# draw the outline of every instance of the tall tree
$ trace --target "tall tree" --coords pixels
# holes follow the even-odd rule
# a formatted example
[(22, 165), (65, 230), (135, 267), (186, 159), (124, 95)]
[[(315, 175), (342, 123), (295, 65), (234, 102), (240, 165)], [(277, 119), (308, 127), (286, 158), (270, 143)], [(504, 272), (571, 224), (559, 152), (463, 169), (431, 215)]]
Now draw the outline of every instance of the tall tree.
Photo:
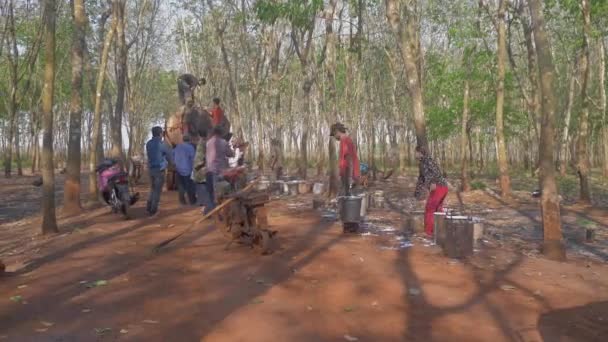
[[(8, 4), (8, 16), (6, 19), (6, 26), (8, 33), (6, 36), (7, 42), (9, 46), (7, 53), (7, 57), (10, 72), (10, 94), (8, 103), (9, 115), (9, 126), (8, 139), (9, 141), (5, 155), (5, 177), (11, 177), (13, 144), (12, 143), (15, 136), (18, 106), (17, 99), (17, 95), (19, 80), (18, 76), (19, 60), (19, 52), (15, 26), (14, 0), (10, 0)], [(15, 145), (17, 153), (19, 147)], [(3, 46), (5, 42), (0, 42)]]
[[(7, 46), (7, 58), (9, 93), (6, 103), (9, 115), (8, 132), (8, 144), (5, 153), (4, 165), (6, 178), (11, 176), (13, 152), (17, 167), (17, 175), (22, 176), (21, 148), (18, 113), (20, 109), (20, 104), (24, 102), (25, 96), (28, 92), (34, 72), (33, 71), (38, 54), (42, 37), (42, 29), (38, 28), (34, 38), (30, 42), (21, 38), (18, 34), (17, 29), (19, 23), (16, 23), (15, 8), (15, 0), (6, 0), (3, 6), (3, 16), (5, 17), (4, 30), (0, 42), (0, 51), (4, 44), (5, 39)], [(24, 9), (29, 10), (29, 2)], [(25, 49), (25, 53), (20, 53)], [(21, 69), (25, 66), (24, 70)]]
[(53, 154), (53, 114), (55, 71), (55, 41), (56, 5), (55, 0), (44, 0), (44, 27), (45, 31), (44, 36), (45, 45), (44, 54), (45, 59), (44, 76), (44, 85), (42, 93), (42, 116), (43, 138), (42, 161), (42, 176), (43, 180), (42, 209), (43, 213), (42, 230), (43, 234), (58, 232), (55, 209), (55, 184)]
[(591, 196), (589, 184), (589, 157), (588, 153), (589, 133), (589, 101), (588, 88), (590, 71), (589, 64), (591, 29), (590, 8), (588, 0), (581, 0), (581, 7), (583, 18), (583, 47), (580, 64), (582, 74), (581, 91), (581, 99), (582, 103), (580, 116), (577, 146), (577, 171), (580, 183), (580, 201), (584, 203), (591, 203)]
[(559, 260), (565, 259), (565, 249), (562, 236), (559, 197), (555, 174), (554, 153), (554, 136), (556, 100), (554, 86), (554, 68), (551, 47), (545, 28), (544, 16), (541, 7), (540, 0), (529, 0), (529, 6), (533, 24), (533, 30), (540, 75), (541, 107), (542, 116), (541, 135), (539, 147), (540, 175), (540, 184), (542, 192), (541, 199), (541, 213), (543, 225), (544, 239), (543, 252), (548, 258)]
[(113, 6), (114, 24), (116, 37), (115, 43), (116, 49), (116, 84), (117, 94), (114, 112), (110, 121), (111, 133), (111, 140), (112, 146), (110, 154), (113, 158), (118, 158), (125, 167), (125, 161), (124, 152), (122, 146), (122, 120), (124, 109), (126, 89), (127, 73), (128, 52), (125, 35), (125, 22), (126, 0), (113, 0)]
[(111, 29), (108, 30), (104, 39), (102, 54), (97, 78), (97, 82), (95, 96), (95, 101), (91, 142), (89, 153), (89, 185), (90, 201), (96, 201), (98, 197), (98, 191), (95, 171), (98, 161), (98, 151), (102, 145), (101, 124), (102, 126), (101, 117), (102, 103), (104, 91), (104, 84), (106, 71), (110, 49), (115, 32), (116, 18), (114, 18)]
[[(327, 122), (335, 121), (338, 119), (336, 85), (336, 35), (333, 27), (334, 21), (334, 16), (337, 4), (337, 0), (330, 0), (325, 11), (326, 37), (326, 52), (327, 56), (326, 61), (326, 69), (328, 84), (329, 116)], [(334, 139), (328, 139), (328, 159), (329, 167), (328, 171), (329, 179), (329, 190), (328, 195), (332, 197), (338, 194), (338, 175), (336, 161), (336, 147)]]
[(465, 192), (471, 190), (469, 171), (469, 159), (467, 156), (467, 151), (469, 143), (468, 138), (469, 113), (470, 109), (469, 107), (470, 95), (470, 73), (471, 67), (469, 59), (472, 51), (469, 50), (464, 52), (466, 60), (465, 65), (467, 69), (464, 82), (463, 99), (463, 109), (461, 123), (461, 147), (460, 152), (462, 160), (461, 173), (461, 190)]
[(499, 0), (499, 5), (497, 15), (497, 74), (496, 97), (496, 137), (497, 159), (498, 164), (501, 193), (503, 197), (509, 196), (511, 189), (508, 171), (508, 162), (506, 148), (504, 129), (504, 123), (505, 73), (505, 64), (507, 55), (506, 50), (506, 16), (507, 0)]
[(397, 45), (400, 50), (406, 73), (406, 88), (410, 96), (411, 110), (413, 114), (417, 143), (419, 145), (427, 147), (428, 146), (426, 130), (421, 73), (421, 58), (418, 15), (417, 14), (417, 0), (405, 0), (401, 1), (393, 0), (385, 0), (386, 8), (386, 15), (389, 23), (396, 37)]
[(64, 193), (64, 211), (67, 213), (77, 213), (80, 209), (81, 140), (82, 102), (83, 76), (83, 70), (86, 26), (87, 20), (84, 0), (71, 0), (72, 14), (74, 23), (72, 41), (72, 78), (71, 83), (72, 89), (70, 107), (69, 137), (68, 144), (67, 171)]
[[(233, 68), (231, 65), (228, 50), (227, 50), (224, 36), (228, 23), (227, 19), (219, 20), (222, 18), (216, 18), (215, 31), (219, 41), (222, 58), (222, 60), (228, 76), (228, 87), (230, 92), (231, 98), (230, 97), (232, 107), (233, 115), (236, 119), (236, 129), (238, 137), (243, 135), (243, 121), (241, 117), (239, 98), (239, 95), (237, 89), (237, 85), (233, 75), (235, 75)], [(214, 11), (215, 7), (212, 0), (207, 0), (207, 4), (212, 11)]]
[(602, 168), (604, 177), (608, 177), (608, 131), (607, 110), (606, 84), (605, 81), (606, 66), (605, 57), (605, 48), (604, 37), (598, 38), (599, 44), (600, 65), (599, 74), (600, 100), (600, 108), (602, 119), (601, 127), (602, 131), (601, 137), (602, 141), (603, 149), (603, 161)]
[(572, 67), (568, 90), (568, 96), (566, 108), (565, 112), (564, 125), (562, 134), (561, 138), (560, 157), (560, 173), (563, 177), (566, 175), (568, 162), (568, 146), (570, 139), (570, 125), (572, 109), (574, 101), (575, 82), (577, 77), (577, 73), (576, 62), (574, 62)]

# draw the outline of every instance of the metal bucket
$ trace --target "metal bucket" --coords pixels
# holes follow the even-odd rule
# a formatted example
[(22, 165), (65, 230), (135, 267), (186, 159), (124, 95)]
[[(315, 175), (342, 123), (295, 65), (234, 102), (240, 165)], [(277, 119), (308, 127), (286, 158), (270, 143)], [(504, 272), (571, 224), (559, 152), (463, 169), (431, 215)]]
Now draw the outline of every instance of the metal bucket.
[(360, 222), (361, 216), (361, 211), (362, 197), (354, 196), (344, 196), (339, 198), (340, 216), (342, 223), (356, 223)]
[(324, 193), (324, 183), (315, 183), (313, 186), (313, 194), (316, 195), (320, 195)]
[(445, 221), (445, 233), (446, 231), (445, 239), (442, 246), (444, 254), (451, 258), (462, 258), (473, 254), (473, 241), (474, 231), (473, 222), (466, 216), (446, 216)]
[(362, 198), (361, 205), (360, 216), (363, 217), (365, 217), (367, 213), (367, 209), (369, 204), (369, 196), (365, 193), (363, 193), (358, 196)]
[(281, 181), (280, 183), (282, 188), (280, 189), (282, 189), (282, 193), (287, 195), (288, 193), (289, 195), (289, 187), (288, 182)]
[(309, 183), (302, 181), (298, 183), (298, 190), (299, 194), (307, 194), (309, 193), (311, 189), (311, 185)]
[(295, 181), (291, 181), (287, 183), (288, 190), (288, 194), (292, 196), (298, 195), (299, 193), (299, 182)]
[(261, 191), (267, 190), (269, 189), (271, 184), (270, 181), (266, 180), (260, 180), (256, 185), (256, 190)]
[(445, 239), (445, 223), (446, 213), (444, 212), (435, 212), (434, 215), (434, 225), (433, 229), (434, 241), (436, 245), (442, 246)]
[(384, 208), (384, 192), (382, 191), (375, 191), (373, 195), (373, 203), (375, 208)]

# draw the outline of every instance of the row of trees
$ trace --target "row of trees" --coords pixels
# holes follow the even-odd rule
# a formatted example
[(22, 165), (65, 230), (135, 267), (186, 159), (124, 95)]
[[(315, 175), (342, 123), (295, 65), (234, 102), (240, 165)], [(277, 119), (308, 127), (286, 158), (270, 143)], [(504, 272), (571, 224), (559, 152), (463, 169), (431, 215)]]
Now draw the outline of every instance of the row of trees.
[[(68, 2), (0, 0), (2, 13), (0, 55), (3, 60), (0, 87), (4, 100), (0, 105), (1, 148), (5, 162), (5, 174), (10, 177), (14, 163), (20, 175), (24, 160), (31, 161), (33, 172), (40, 167), (39, 159), (53, 147), (56, 162), (66, 163), (65, 210), (79, 210), (81, 160), (87, 160), (90, 171), (105, 152), (123, 160), (140, 153), (150, 125), (163, 120), (177, 107), (174, 85), (178, 70), (206, 77), (210, 81), (198, 94), (203, 106), (215, 95), (223, 98), (236, 132), (252, 142), (252, 151), (261, 169), (272, 138), (277, 139), (299, 174), (305, 178), (312, 166), (318, 175), (329, 173), (335, 186), (335, 145), (327, 139), (329, 123), (343, 120), (357, 139), (362, 158), (375, 166), (405, 168), (413, 164), (413, 146), (426, 144), (446, 168), (461, 168), (463, 190), (468, 190), (472, 172), (497, 170), (502, 196), (509, 196), (511, 189), (509, 174), (516, 168), (540, 172), (543, 195), (542, 204), (546, 238), (558, 246), (561, 236), (555, 172), (576, 174), (580, 179), (581, 201), (590, 202), (590, 167), (597, 166), (608, 177), (608, 127), (606, 116), (605, 48), (608, 7), (605, 2), (582, 0), (469, 0), (447, 1), (387, 0), (268, 0), (246, 1), (187, 0), (168, 3), (158, 0), (73, 0)], [(49, 5), (56, 23), (55, 101), (48, 111), (54, 111), (55, 135), (47, 137), (46, 67), (49, 63)], [(88, 188), (95, 199), (95, 181), (91, 177)], [(39, 148), (41, 127), (44, 134), (42, 154)], [(46, 158), (43, 164), (52, 169)]]

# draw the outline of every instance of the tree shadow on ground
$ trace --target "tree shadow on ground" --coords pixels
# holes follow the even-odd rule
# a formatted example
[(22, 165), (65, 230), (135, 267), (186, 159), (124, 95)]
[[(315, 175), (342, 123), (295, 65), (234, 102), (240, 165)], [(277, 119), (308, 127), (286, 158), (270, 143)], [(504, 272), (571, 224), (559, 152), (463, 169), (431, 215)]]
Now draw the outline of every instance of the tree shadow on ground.
[[(550, 309), (549, 303), (543, 298), (524, 286), (508, 279), (509, 274), (521, 265), (523, 258), (520, 254), (513, 260), (499, 269), (492, 272), (489, 278), (483, 276), (485, 271), (465, 262), (464, 267), (469, 271), (470, 277), (476, 287), (476, 291), (465, 301), (459, 304), (442, 306), (431, 304), (424, 288), (425, 284), (417, 276), (410, 249), (400, 251), (395, 266), (402, 279), (404, 290), (403, 300), (409, 314), (405, 323), (406, 328), (404, 340), (423, 341), (429, 341), (438, 340), (433, 335), (433, 324), (442, 318), (452, 314), (463, 313), (481, 304), (490, 315), (492, 320), (499, 329), (503, 337), (508, 340), (520, 340), (519, 332), (510, 325), (508, 317), (502, 309), (500, 304), (492, 302), (490, 295), (495, 291), (500, 291), (502, 285), (508, 285), (522, 292), (540, 304), (545, 310)], [(415, 295), (411, 295), (412, 288), (416, 290)]]
[(547, 342), (556, 341), (574, 341), (603, 342), (608, 340), (608, 325), (606, 322), (608, 319), (608, 301), (603, 301), (586, 304), (588, 305), (550, 311), (540, 316), (538, 322), (538, 328), (543, 340)]
[[(568, 239), (568, 244), (589, 253), (605, 262), (608, 261), (608, 253), (595, 246), (582, 242), (577, 241), (573, 239)], [(516, 207), (511, 203), (501, 198), (490, 193), (487, 193), (501, 203), (503, 205), (525, 217), (542, 229), (542, 220), (540, 220), (531, 212), (522, 210)], [(608, 229), (604, 224), (591, 217), (585, 213), (568, 209), (562, 207), (560, 211), (574, 214), (596, 224), (598, 228), (606, 230)], [(570, 233), (564, 229), (569, 226), (562, 224), (562, 230), (565, 234)], [(603, 241), (605, 245), (608, 241)]]
[[(53, 252), (49, 254), (33, 260), (24, 267), (10, 274), (16, 276), (31, 272), (48, 263), (56, 261), (74, 253), (92, 246), (101, 244), (112, 239), (131, 233), (154, 222), (158, 218), (144, 218), (143, 220), (125, 228), (121, 229), (89, 239), (79, 242), (68, 247)], [(170, 216), (184, 211), (182, 208), (177, 208), (163, 213), (163, 216)]]

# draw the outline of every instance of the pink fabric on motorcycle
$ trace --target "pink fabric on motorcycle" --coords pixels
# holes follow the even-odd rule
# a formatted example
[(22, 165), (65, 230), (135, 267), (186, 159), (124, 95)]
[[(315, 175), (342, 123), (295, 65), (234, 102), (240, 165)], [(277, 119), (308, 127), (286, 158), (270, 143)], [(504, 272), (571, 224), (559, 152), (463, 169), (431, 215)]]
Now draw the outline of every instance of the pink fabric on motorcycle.
[(104, 191), (104, 190), (107, 186), (109, 179), (120, 172), (120, 170), (116, 168), (112, 167), (103, 171), (99, 174), (98, 175), (98, 187), (100, 191)]

